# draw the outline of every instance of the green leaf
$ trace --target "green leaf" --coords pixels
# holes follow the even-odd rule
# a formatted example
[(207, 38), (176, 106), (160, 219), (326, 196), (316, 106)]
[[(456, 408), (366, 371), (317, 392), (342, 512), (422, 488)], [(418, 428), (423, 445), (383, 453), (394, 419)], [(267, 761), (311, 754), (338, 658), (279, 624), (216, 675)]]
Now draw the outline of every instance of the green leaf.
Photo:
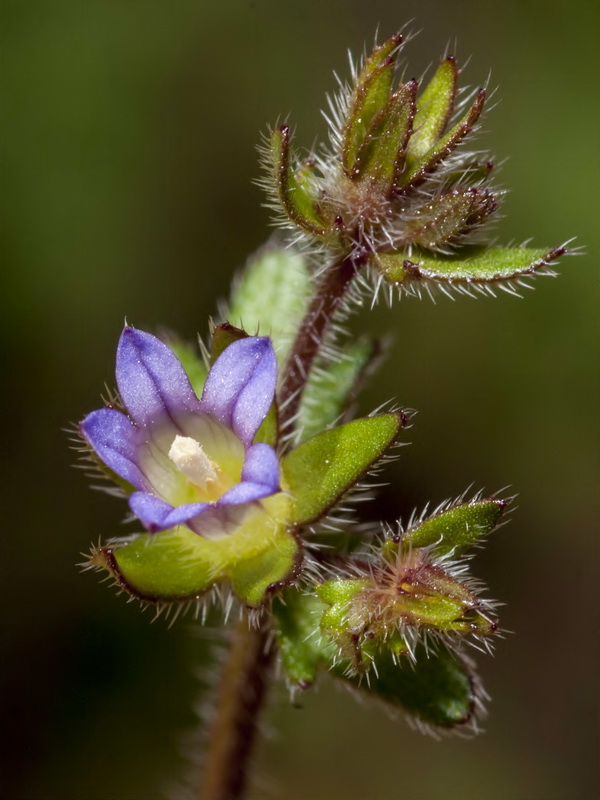
[[(439, 555), (450, 553), (458, 555), (475, 544), (483, 537), (491, 533), (498, 524), (507, 506), (507, 501), (496, 499), (476, 500), (467, 503), (456, 505), (433, 515), (408, 529), (401, 538), (401, 546), (409, 548), (433, 547), (435, 553)], [(398, 544), (391, 541), (385, 545), (387, 549), (397, 550)]]
[(426, 724), (444, 728), (448, 728), (467, 723), (473, 716), (476, 706), (475, 680), (472, 671), (462, 659), (443, 646), (439, 645), (433, 650), (419, 646), (416, 651), (416, 664), (402, 657), (395, 661), (391, 651), (379, 653), (375, 659), (375, 668), (370, 671), (368, 683), (363, 676), (346, 674), (347, 664), (342, 660), (330, 668), (334, 675), (369, 695), (374, 696), (393, 707), (399, 707)]
[(272, 132), (270, 143), (270, 157), (274, 176), (277, 183), (279, 199), (284, 209), (291, 220), (307, 232), (322, 237), (329, 233), (329, 226), (321, 217), (317, 208), (314, 194), (308, 181), (304, 180), (299, 180), (290, 165), (290, 133), (288, 125), (284, 125)]
[(143, 534), (130, 541), (102, 548), (93, 556), (91, 563), (109, 570), (123, 589), (141, 600), (159, 603), (195, 599), (218, 581), (227, 580), (240, 600), (252, 606), (260, 605), (265, 599), (271, 587), (288, 580), (295, 572), (300, 554), (299, 542), (287, 530), (290, 509), (288, 500), (282, 493), (268, 498), (248, 509), (242, 522), (234, 532), (221, 538), (210, 539), (199, 536), (184, 525), (155, 534)]
[(409, 169), (432, 149), (442, 135), (454, 108), (458, 76), (458, 72), (454, 58), (450, 56), (441, 63), (430, 81), (417, 100), (417, 111), (414, 122), (414, 132), (409, 142), (406, 156)]
[(388, 194), (392, 194), (398, 185), (403, 167), (406, 148), (411, 132), (415, 111), (415, 101), (417, 86), (417, 81), (411, 81), (399, 87), (391, 97), (387, 105), (372, 122), (371, 128), (358, 153), (355, 174), (361, 181), (375, 183)]
[(381, 415), (359, 419), (315, 436), (285, 456), (281, 464), (285, 486), (294, 500), (293, 523), (300, 525), (315, 521), (324, 515), (384, 453), (396, 438), (404, 422), (402, 413), (389, 413)]
[(442, 159), (449, 155), (462, 140), (472, 129), (482, 112), (485, 100), (485, 90), (480, 90), (473, 104), (467, 113), (443, 136), (421, 156), (415, 159), (402, 176), (400, 186), (405, 189), (420, 182), (426, 174), (432, 171)]
[(561, 247), (550, 251), (542, 249), (520, 247), (508, 248), (488, 248), (480, 246), (461, 249), (454, 257), (414, 249), (387, 254), (377, 254), (371, 264), (381, 271), (390, 283), (397, 285), (407, 281), (422, 281), (445, 282), (451, 284), (466, 284), (489, 283), (512, 280), (538, 271), (565, 253), (565, 248)]
[(367, 367), (377, 355), (377, 344), (365, 338), (350, 343), (336, 360), (327, 363), (325, 367), (318, 366), (311, 371), (302, 399), (297, 426), (302, 432), (302, 440), (304, 441), (331, 425), (346, 409), (355, 396), (359, 382)]
[(251, 259), (233, 290), (227, 318), (231, 324), (255, 334), (270, 336), (277, 354), (279, 365), (283, 366), (300, 321), (304, 315), (311, 292), (312, 283), (305, 257), (291, 249), (275, 246), (267, 246)]
[(332, 644), (324, 645), (318, 633), (319, 619), (324, 607), (314, 596), (301, 593), (298, 589), (290, 587), (283, 592), (280, 598), (275, 598), (272, 606), (274, 628), (284, 669), (291, 682), (303, 688), (307, 688), (315, 681), (319, 665), (328, 657), (332, 661), (336, 649)]
[(348, 106), (348, 112), (342, 138), (342, 163), (349, 177), (353, 177), (353, 172), (358, 152), (373, 119), (387, 104), (391, 90), (396, 56), (403, 37), (397, 33), (377, 49), (367, 58), (354, 87)]

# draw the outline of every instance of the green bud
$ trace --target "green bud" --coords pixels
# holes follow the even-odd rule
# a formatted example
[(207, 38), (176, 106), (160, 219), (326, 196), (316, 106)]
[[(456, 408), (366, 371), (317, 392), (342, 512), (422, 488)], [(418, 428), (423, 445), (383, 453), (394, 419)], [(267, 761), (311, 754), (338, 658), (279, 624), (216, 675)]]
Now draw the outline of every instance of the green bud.
[[(371, 638), (358, 643), (356, 638), (347, 638), (348, 656), (341, 652), (335, 637), (326, 632), (322, 621), (319, 635), (319, 621), (326, 612), (326, 602), (335, 601), (341, 606), (361, 589), (355, 581), (330, 581), (317, 588), (318, 598), (289, 586), (273, 603), (273, 623), (284, 669), (291, 683), (303, 689), (309, 688), (316, 680), (320, 669), (325, 669), (347, 686), (396, 710), (404, 710), (423, 725), (448, 728), (469, 723), (481, 704), (479, 684), (469, 663), (440, 642), (433, 647), (413, 646), (411, 660), (405, 657), (409, 650), (403, 638), (396, 630), (383, 641)], [(366, 676), (365, 669), (357, 670), (354, 661), (358, 647), (364, 663), (371, 667)]]
[(403, 549), (399, 547), (394, 551), (384, 544), (383, 554), (376, 560), (369, 562), (368, 567), (356, 564), (357, 577), (324, 582), (317, 590), (318, 598), (328, 606), (321, 616), (321, 631), (338, 644), (340, 656), (348, 660), (355, 673), (369, 671), (374, 655), (381, 647), (388, 648), (392, 640), (397, 653), (414, 651), (414, 644), (422, 634), (432, 633), (438, 636), (474, 635), (481, 636), (494, 633), (497, 627), (491, 606), (480, 599), (466, 580), (463, 569), (453, 575), (453, 565), (433, 561), (431, 552), (421, 549)]
[(417, 87), (417, 82), (413, 80), (401, 86), (391, 97), (386, 107), (380, 112), (372, 123), (372, 127), (362, 145), (357, 156), (354, 176), (380, 192), (385, 196), (392, 196), (400, 183), (400, 178), (403, 168), (406, 149), (411, 132), (415, 111), (415, 102)]

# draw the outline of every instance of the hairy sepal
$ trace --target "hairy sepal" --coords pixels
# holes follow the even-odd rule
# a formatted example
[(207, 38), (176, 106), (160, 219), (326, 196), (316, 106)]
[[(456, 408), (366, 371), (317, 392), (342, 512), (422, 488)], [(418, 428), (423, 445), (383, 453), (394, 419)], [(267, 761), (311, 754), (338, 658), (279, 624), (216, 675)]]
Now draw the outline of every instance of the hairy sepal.
[(308, 233), (321, 237), (327, 236), (329, 232), (329, 227), (319, 214), (311, 184), (307, 179), (299, 180), (291, 165), (290, 142), (290, 130), (286, 124), (273, 131), (270, 139), (269, 152), (274, 176), (277, 186), (278, 197), (284, 210), (291, 221)]
[(406, 149), (412, 129), (412, 125), (415, 113), (415, 103), (417, 82), (413, 80), (401, 86), (391, 97), (387, 105), (373, 120), (369, 131), (357, 155), (357, 165), (354, 171), (354, 177), (362, 182), (367, 182), (377, 187), (381, 194), (391, 197), (399, 185), (404, 163)]
[(406, 156), (407, 166), (410, 171), (434, 146), (443, 134), (454, 108), (457, 87), (458, 73), (454, 57), (450, 56), (441, 63), (430, 81), (417, 99), (417, 111), (414, 122), (414, 131), (409, 143)]
[(405, 419), (401, 412), (386, 414), (358, 419), (330, 430), (320, 433), (300, 445), (282, 459), (282, 484), (293, 499), (293, 523), (299, 526), (317, 521), (339, 500), (376, 461), (380, 459), (396, 439)]
[(407, 234), (403, 237), (405, 245), (414, 245), (426, 248), (437, 248), (456, 240), (495, 211), (497, 207), (495, 198), (489, 190), (478, 188), (458, 189), (442, 194), (420, 209), (414, 219), (407, 224)]
[(249, 606), (258, 606), (270, 595), (270, 589), (293, 579), (301, 554), (300, 546), (294, 536), (288, 532), (289, 501), (281, 494), (262, 500), (233, 534), (216, 539), (205, 539), (183, 525), (157, 534), (143, 534), (131, 540), (100, 548), (91, 556), (90, 565), (108, 570), (121, 588), (130, 595), (142, 601), (159, 604), (185, 601), (199, 597), (217, 583), (224, 581), (229, 584), (238, 598)]
[(396, 58), (402, 39), (401, 34), (396, 34), (378, 48), (367, 58), (354, 86), (348, 105), (348, 111), (342, 137), (342, 146), (341, 153), (343, 167), (348, 177), (353, 177), (359, 150), (374, 118), (387, 104), (391, 90)]
[(485, 90), (480, 90), (473, 104), (463, 117), (444, 135), (421, 156), (414, 159), (413, 163), (406, 169), (401, 178), (400, 188), (404, 191), (422, 181), (427, 174), (432, 172), (442, 160), (448, 156), (474, 127), (483, 110), (486, 95)]

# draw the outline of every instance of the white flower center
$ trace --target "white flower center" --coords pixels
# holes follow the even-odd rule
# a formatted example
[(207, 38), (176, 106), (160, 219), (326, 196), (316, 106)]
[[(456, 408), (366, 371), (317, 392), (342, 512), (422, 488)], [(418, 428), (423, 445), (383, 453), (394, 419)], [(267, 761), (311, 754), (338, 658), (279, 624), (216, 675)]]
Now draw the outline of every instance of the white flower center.
[(220, 468), (207, 455), (198, 441), (190, 437), (177, 435), (173, 441), (168, 454), (169, 458), (180, 471), (185, 474), (190, 482), (201, 489), (205, 489), (209, 483), (216, 482), (219, 478)]

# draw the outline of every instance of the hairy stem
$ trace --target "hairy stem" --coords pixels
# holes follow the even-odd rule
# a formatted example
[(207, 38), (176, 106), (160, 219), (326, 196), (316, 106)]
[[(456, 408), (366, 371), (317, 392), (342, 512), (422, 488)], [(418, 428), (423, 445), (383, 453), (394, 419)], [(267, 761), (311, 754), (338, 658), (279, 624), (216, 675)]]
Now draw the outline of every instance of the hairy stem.
[(353, 254), (341, 257), (335, 261), (326, 269), (296, 336), (287, 364), (283, 382), (279, 395), (280, 401), (280, 425), (284, 431), (292, 424), (298, 411), (304, 388), (315, 359), (318, 354), (332, 320), (338, 310), (351, 283), (364, 259)]
[(265, 699), (275, 649), (268, 627), (250, 628), (245, 615), (233, 633), (233, 638), (217, 691), (213, 718), (208, 735), (199, 800), (240, 800), (244, 795), (247, 784), (248, 767), (256, 737), (259, 714)]

